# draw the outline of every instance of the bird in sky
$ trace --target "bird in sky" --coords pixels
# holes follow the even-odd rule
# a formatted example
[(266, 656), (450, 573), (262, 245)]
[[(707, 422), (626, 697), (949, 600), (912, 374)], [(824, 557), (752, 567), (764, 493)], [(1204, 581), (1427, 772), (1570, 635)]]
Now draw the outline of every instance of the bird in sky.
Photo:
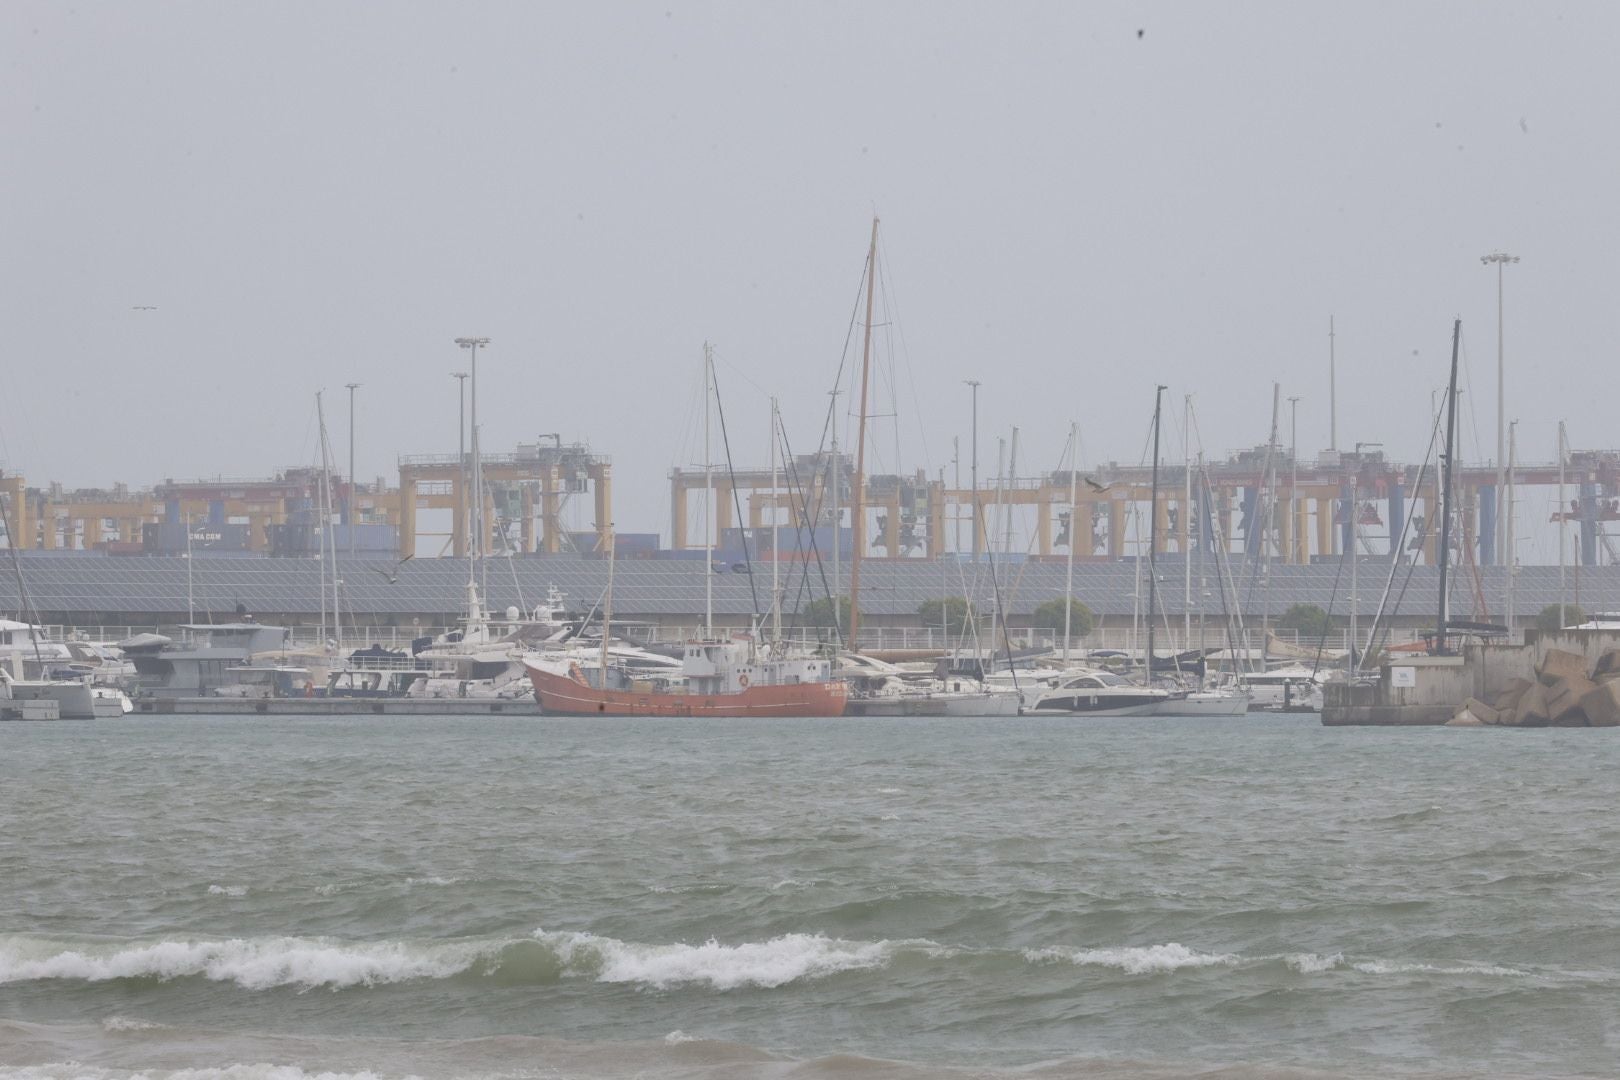
[(131, 310), (144, 311), (158, 310), (155, 305), (133, 305)]
[(390, 570), (379, 568), (373, 568), (376, 573), (386, 578), (389, 584), (395, 584), (398, 580), (398, 574), (399, 568), (414, 557), (414, 553), (406, 555), (397, 562), (394, 567)]
[(1111, 484), (1103, 483), (1090, 476), (1084, 476), (1083, 479), (1086, 485), (1095, 492), (1100, 493), (1108, 491), (1112, 486)]

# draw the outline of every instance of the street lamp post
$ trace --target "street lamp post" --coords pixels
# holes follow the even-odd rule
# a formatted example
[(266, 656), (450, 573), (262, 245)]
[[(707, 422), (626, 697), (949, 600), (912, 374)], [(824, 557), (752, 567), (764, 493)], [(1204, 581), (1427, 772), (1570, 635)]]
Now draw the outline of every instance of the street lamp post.
[(345, 523), (348, 534), (348, 542), (349, 554), (352, 560), (355, 554), (355, 502), (357, 490), (355, 468), (355, 391), (361, 384), (352, 382), (345, 384), (349, 392), (349, 490), (346, 502)]
[(1498, 560), (1502, 557), (1505, 546), (1501, 539), (1505, 534), (1500, 509), (1501, 497), (1505, 487), (1506, 438), (1505, 429), (1505, 376), (1503, 330), (1503, 272), (1506, 264), (1520, 262), (1520, 257), (1498, 251), (1481, 257), (1482, 264), (1489, 265), (1494, 264), (1498, 270), (1498, 398), (1497, 421), (1496, 484), (1498, 507), (1496, 528), (1493, 538), (1493, 544)]

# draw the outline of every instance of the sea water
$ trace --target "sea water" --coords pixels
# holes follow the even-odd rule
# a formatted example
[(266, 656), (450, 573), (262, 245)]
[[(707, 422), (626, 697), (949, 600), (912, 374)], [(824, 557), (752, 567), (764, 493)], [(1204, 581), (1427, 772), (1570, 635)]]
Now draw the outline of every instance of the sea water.
[(181, 718), (0, 726), (0, 1078), (597, 1077), (1033, 1077), (1614, 1075), (1620, 1068), (1620, 732), (1324, 729), (1312, 718), (737, 721), (369, 718)]

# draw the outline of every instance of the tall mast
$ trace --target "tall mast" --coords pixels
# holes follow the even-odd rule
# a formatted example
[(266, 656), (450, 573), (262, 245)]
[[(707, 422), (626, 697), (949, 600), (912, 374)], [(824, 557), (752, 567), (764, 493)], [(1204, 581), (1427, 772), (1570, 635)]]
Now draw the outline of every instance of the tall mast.
[(608, 684), (608, 665), (616, 555), (616, 532), (612, 524), (608, 522), (607, 552), (608, 564), (608, 579), (604, 602), (602, 621), (602, 642), (600, 650), (601, 689), (606, 691)]
[(1336, 452), (1338, 448), (1336, 433), (1336, 399), (1335, 340), (1334, 317), (1330, 315), (1330, 445), (1329, 449)]
[(1154, 650), (1156, 599), (1156, 579), (1155, 556), (1158, 540), (1158, 525), (1157, 510), (1161, 409), (1162, 395), (1165, 385), (1158, 385), (1156, 391), (1155, 401), (1153, 458), (1151, 475), (1152, 481), (1150, 500), (1150, 539), (1148, 553), (1148, 569), (1149, 585), (1148, 589), (1146, 653), (1144, 659), (1144, 686), (1151, 686), (1152, 678), (1151, 668)]
[[(477, 414), (478, 397), (477, 384), (477, 358), (478, 348), (489, 345), (489, 338), (474, 336), (454, 339), (459, 348), (469, 349), (471, 389), (470, 431), (471, 437), (473, 504), (471, 519), (473, 543), (469, 561), (469, 595), (472, 594), (475, 583), (475, 565), (481, 565), (485, 553), (484, 548), (486, 514), (484, 501), (481, 456), (480, 430)], [(469, 603), (469, 626), (475, 615)]]
[(713, 475), (710, 442), (710, 417), (712, 390), (712, 347), (705, 341), (704, 347), (704, 455), (705, 489), (704, 509), (705, 519), (704, 531), (705, 543), (705, 605), (704, 638), (712, 638), (713, 600), (713, 531), (715, 516), (713, 501)]
[(1516, 613), (1515, 608), (1515, 583), (1516, 565), (1514, 528), (1516, 448), (1516, 429), (1518, 421), (1509, 422), (1508, 430), (1507, 485), (1506, 492), (1507, 498), (1504, 554), (1507, 568), (1507, 577), (1505, 603), (1506, 619), (1509, 634), (1508, 639), (1511, 643)]
[(1069, 470), (1070, 474), (1069, 497), (1069, 542), (1067, 558), (1064, 599), (1064, 637), (1063, 660), (1066, 669), (1070, 658), (1070, 645), (1074, 554), (1079, 524), (1076, 507), (1077, 439), (1077, 423), (1071, 422)]
[(1190, 427), (1191, 393), (1184, 396), (1184, 411), (1183, 434), (1185, 479), (1184, 488), (1184, 497), (1180, 513), (1182, 535), (1187, 538), (1182, 551), (1184, 566), (1184, 633), (1181, 649), (1188, 649), (1191, 639), (1192, 599), (1192, 549), (1200, 545), (1195, 527), (1197, 522), (1192, 513), (1192, 458), (1190, 446)]
[(1559, 570), (1559, 620), (1561, 629), (1567, 623), (1566, 610), (1565, 556), (1567, 521), (1567, 504), (1565, 500), (1565, 472), (1566, 450), (1565, 422), (1561, 420), (1558, 425), (1557, 438), (1558, 472), (1559, 544), (1558, 566)]
[[(319, 629), (319, 648), (324, 650), (327, 637), (326, 549), (324, 464), (321, 484), (315, 492), (315, 517), (319, 548), (319, 569), (318, 573), (320, 604)], [(322, 404), (322, 391), (316, 391), (318, 425), (324, 427)], [(188, 515), (186, 521), (188, 548), (190, 541), (190, 521)], [(324, 461), (324, 440), (322, 448)]]
[(837, 619), (837, 610), (842, 598), (841, 526), (842, 516), (841, 495), (842, 479), (837, 427), (838, 399), (842, 391), (838, 386), (828, 393), (832, 400), (831, 413), (831, 463), (830, 476), (831, 486), (832, 553), (833, 575), (831, 592), (834, 609), (833, 616), (835, 625), (841, 625), (841, 621)]
[(779, 409), (777, 397), (771, 397), (771, 444), (770, 448), (771, 482), (773, 502), (771, 508), (772, 596), (772, 623), (773, 643), (779, 642), (781, 637), (781, 600), (779, 584), (778, 509), (774, 501), (779, 490), (777, 463), (777, 430), (779, 422)]
[(1447, 431), (1442, 476), (1438, 619), (1435, 651), (1439, 654), (1447, 653), (1446, 639), (1449, 610), (1447, 591), (1447, 580), (1449, 567), (1452, 487), (1454, 474), (1455, 416), (1458, 370), (1458, 356), (1460, 337), (1460, 318), (1454, 321), (1453, 349), (1447, 403)]
[(852, 651), (858, 648), (860, 572), (865, 540), (864, 515), (864, 455), (875, 291), (876, 251), (879, 220), (874, 216), (867, 268), (866, 323), (864, 333), (860, 405), (857, 435), (857, 452), (853, 491), (852, 526), (852, 554), (850, 580), (849, 646)]
[(1013, 548), (1013, 520), (1012, 507), (1015, 484), (1019, 431), (1016, 426), (1012, 428), (1005, 486), (1006, 496), (1003, 506), (1004, 552), (1010, 556)]

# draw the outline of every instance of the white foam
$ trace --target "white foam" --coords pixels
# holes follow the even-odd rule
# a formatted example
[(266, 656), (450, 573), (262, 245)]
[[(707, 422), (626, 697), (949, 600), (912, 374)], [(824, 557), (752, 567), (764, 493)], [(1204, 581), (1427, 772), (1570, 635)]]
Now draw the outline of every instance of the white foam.
[(1345, 961), (1342, 952), (1325, 956), (1314, 953), (1286, 954), (1283, 959), (1288, 966), (1303, 974), (1311, 974), (1329, 971), (1341, 965)]
[(1374, 960), (1351, 964), (1355, 971), (1373, 975), (1419, 974), (1460, 975), (1478, 975), (1516, 977), (1531, 977), (1529, 972), (1497, 965), (1481, 964), (1463, 964), (1451, 966), (1435, 965), (1426, 963)]
[[(15, 1067), (0, 1066), (0, 1080), (383, 1080), (378, 1074), (368, 1071), (350, 1073), (319, 1071), (308, 1072), (296, 1065), (277, 1065), (266, 1063), (243, 1064), (239, 1063), (215, 1067), (189, 1068), (171, 1071), (161, 1070), (130, 1071), (109, 1069), (72, 1062), (63, 1062), (40, 1065)], [(407, 1077), (400, 1080), (419, 1080), (414, 1077)]]
[(1134, 975), (1168, 973), (1182, 969), (1239, 964), (1243, 958), (1232, 954), (1202, 953), (1177, 943), (1172, 942), (1161, 945), (1096, 949), (1046, 949), (1025, 951), (1025, 957), (1032, 962), (1066, 961), (1077, 965), (1111, 967)]
[(148, 1031), (165, 1029), (168, 1025), (134, 1018), (115, 1015), (102, 1020), (101, 1025), (103, 1029), (110, 1032), (129, 1031)]
[(536, 936), (558, 951), (566, 971), (583, 972), (594, 968), (597, 981), (611, 983), (635, 983), (659, 989), (682, 984), (699, 983), (724, 991), (744, 986), (772, 988), (803, 979), (816, 979), (847, 971), (877, 968), (887, 964), (893, 948), (889, 942), (848, 942), (817, 935), (789, 934), (762, 942), (724, 945), (713, 939), (701, 945), (651, 945), (630, 943), (586, 934), (550, 934), (538, 931)]
[(224, 886), (212, 884), (207, 889), (208, 895), (224, 896), (232, 898), (240, 898), (246, 896), (248, 891), (247, 887), (238, 885)]
[(696, 1037), (688, 1034), (681, 1030), (677, 1029), (668, 1033), (664, 1038), (665, 1044), (673, 1046), (698, 1041)]
[(429, 876), (427, 877), (410, 877), (406, 879), (406, 885), (411, 886), (421, 885), (442, 886), (447, 886), (460, 883), (465, 879), (458, 877)]
[(154, 977), (161, 979), (200, 977), (258, 991), (279, 986), (339, 988), (451, 976), (467, 969), (500, 946), (457, 943), (409, 947), (398, 943), (336, 944), (323, 939), (279, 938), (184, 941), (167, 941), (110, 948), (83, 947), (67, 948), (47, 942), (22, 938), (0, 939), (0, 984), (53, 979), (94, 982), (125, 978)]

